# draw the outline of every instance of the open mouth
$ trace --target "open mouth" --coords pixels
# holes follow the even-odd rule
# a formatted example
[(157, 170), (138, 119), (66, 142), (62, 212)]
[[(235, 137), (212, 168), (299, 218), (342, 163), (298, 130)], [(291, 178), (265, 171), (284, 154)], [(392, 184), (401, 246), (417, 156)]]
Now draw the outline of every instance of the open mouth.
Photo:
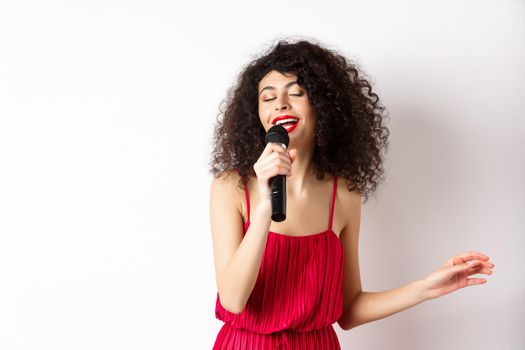
[(298, 125), (298, 118), (290, 116), (283, 116), (285, 117), (280, 117), (276, 118), (276, 121), (274, 121), (274, 125), (280, 125), (286, 129), (288, 133), (292, 132)]
[(278, 124), (284, 127), (287, 131), (289, 133), (290, 133), (297, 127), (298, 123), (298, 121), (293, 121), (295, 122), (289, 122), (282, 124)]

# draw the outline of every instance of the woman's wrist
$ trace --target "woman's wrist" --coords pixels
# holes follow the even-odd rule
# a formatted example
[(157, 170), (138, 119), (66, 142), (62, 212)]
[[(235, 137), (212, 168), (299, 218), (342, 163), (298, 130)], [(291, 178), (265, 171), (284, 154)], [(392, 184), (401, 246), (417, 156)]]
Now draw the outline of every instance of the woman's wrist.
[(418, 303), (431, 299), (433, 297), (429, 294), (425, 279), (420, 279), (415, 281), (414, 282), (414, 287), (416, 292), (416, 296), (418, 300)]
[(262, 199), (261, 201), (260, 199), (256, 207), (255, 211), (264, 217), (270, 217), (271, 213), (271, 203), (270, 199)]

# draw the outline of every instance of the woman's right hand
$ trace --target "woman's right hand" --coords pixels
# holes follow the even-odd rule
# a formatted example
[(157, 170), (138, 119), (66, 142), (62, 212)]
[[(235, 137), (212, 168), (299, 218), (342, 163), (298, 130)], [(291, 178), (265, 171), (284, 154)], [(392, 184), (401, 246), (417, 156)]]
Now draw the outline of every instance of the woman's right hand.
[(270, 204), (271, 187), (270, 189), (269, 180), (273, 177), (279, 175), (291, 176), (292, 163), (295, 158), (297, 151), (295, 148), (288, 151), (281, 146), (275, 143), (269, 142), (256, 162), (253, 166), (257, 177), (260, 200), (262, 202), (266, 201)]

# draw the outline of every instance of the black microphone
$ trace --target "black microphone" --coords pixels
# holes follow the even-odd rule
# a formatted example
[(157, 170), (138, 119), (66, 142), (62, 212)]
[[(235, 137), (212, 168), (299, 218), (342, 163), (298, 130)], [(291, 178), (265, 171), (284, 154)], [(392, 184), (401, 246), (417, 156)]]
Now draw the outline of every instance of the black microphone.
[[(271, 191), (272, 220), (278, 222), (284, 221), (286, 218), (286, 175), (278, 175), (271, 178), (269, 183)], [(276, 143), (287, 149), (289, 142), (289, 135), (285, 128), (279, 125), (275, 125), (269, 129), (265, 137), (265, 144), (268, 144), (269, 142)]]

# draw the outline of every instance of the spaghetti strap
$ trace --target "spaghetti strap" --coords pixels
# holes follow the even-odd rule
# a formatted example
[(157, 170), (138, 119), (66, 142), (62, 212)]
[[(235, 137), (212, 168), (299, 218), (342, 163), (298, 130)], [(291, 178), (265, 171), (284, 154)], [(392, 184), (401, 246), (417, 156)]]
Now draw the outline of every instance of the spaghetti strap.
[[(245, 181), (243, 180), (244, 187), (246, 200), (247, 210), (247, 221), (242, 224), (247, 225), (250, 221), (250, 204), (248, 190), (248, 186), (247, 181)], [(236, 169), (234, 169), (238, 172), (239, 176), (241, 176), (240, 171), (238, 168)]]
[(332, 195), (331, 208), (330, 212), (329, 231), (332, 230), (333, 217), (334, 213), (335, 200), (336, 196), (337, 188), (337, 178), (338, 177), (334, 176), (333, 188)]
[[(247, 181), (243, 181), (244, 187), (244, 193), (246, 197), (246, 211), (248, 212), (247, 215), (246, 222), (244, 223), (245, 225), (250, 222), (250, 197), (248, 194), (248, 183)], [(240, 176), (240, 173), (239, 174)]]
[(249, 223), (250, 221), (250, 205), (248, 189), (248, 185), (246, 181), (244, 181), (245, 193), (247, 209), (247, 219), (246, 223)]

